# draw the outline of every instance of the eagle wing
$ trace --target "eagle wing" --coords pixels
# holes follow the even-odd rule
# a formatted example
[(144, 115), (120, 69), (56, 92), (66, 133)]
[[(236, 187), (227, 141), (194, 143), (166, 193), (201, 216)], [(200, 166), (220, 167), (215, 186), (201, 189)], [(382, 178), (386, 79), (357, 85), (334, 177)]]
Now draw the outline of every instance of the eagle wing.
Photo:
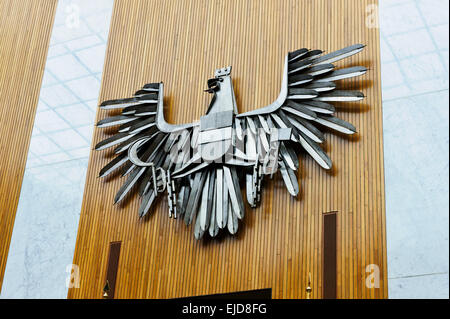
[[(302, 150), (306, 151), (323, 169), (331, 169), (332, 161), (319, 145), (325, 141), (324, 135), (318, 127), (326, 127), (345, 134), (356, 134), (356, 128), (351, 124), (334, 116), (335, 108), (331, 103), (338, 101), (358, 101), (364, 98), (363, 92), (351, 90), (340, 90), (335, 81), (362, 75), (368, 70), (364, 67), (360, 66), (337, 69), (332, 63), (351, 56), (363, 50), (364, 45), (357, 44), (322, 56), (322, 50), (314, 50), (302, 49), (291, 52), (286, 56), (281, 89), (278, 98), (271, 104), (261, 108), (237, 115), (237, 126), (249, 128), (246, 139), (247, 148), (254, 153), (261, 147), (268, 151), (271, 132), (275, 129), (290, 129), (291, 135), (278, 141), (278, 167), (289, 193), (294, 196), (298, 195), (299, 187), (295, 173), (299, 165), (297, 153)], [(254, 191), (254, 183), (251, 173), (247, 173), (246, 181), (247, 189), (247, 199), (250, 205), (254, 206), (258, 200)]]
[(149, 213), (159, 194), (167, 192), (169, 207), (169, 217), (182, 217), (188, 226), (195, 218), (195, 238), (200, 239), (206, 231), (214, 238), (221, 228), (226, 228), (234, 235), (238, 228), (238, 219), (243, 218), (244, 208), (236, 167), (231, 164), (212, 165), (201, 160), (198, 149), (200, 126), (199, 122), (180, 125), (173, 125), (166, 122), (163, 113), (163, 83), (151, 83), (146, 85), (131, 98), (101, 102), (100, 108), (106, 110), (121, 109), (121, 114), (100, 120), (97, 124), (98, 128), (117, 127), (117, 134), (100, 142), (95, 147), (96, 151), (113, 147), (116, 157), (100, 170), (99, 177), (105, 177), (120, 169), (126, 179), (115, 196), (114, 203), (120, 202), (136, 190), (142, 199), (138, 216), (143, 217)]

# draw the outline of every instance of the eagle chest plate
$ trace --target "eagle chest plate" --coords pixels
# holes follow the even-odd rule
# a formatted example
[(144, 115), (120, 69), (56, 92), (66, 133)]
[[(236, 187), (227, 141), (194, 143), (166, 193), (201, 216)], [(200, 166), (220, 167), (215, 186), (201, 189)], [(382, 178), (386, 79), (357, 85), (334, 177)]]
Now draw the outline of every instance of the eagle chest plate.
[(200, 121), (199, 144), (199, 148), (202, 159), (206, 161), (216, 161), (220, 159), (231, 149), (233, 130), (233, 118), (234, 116), (233, 111), (214, 112), (201, 117)]

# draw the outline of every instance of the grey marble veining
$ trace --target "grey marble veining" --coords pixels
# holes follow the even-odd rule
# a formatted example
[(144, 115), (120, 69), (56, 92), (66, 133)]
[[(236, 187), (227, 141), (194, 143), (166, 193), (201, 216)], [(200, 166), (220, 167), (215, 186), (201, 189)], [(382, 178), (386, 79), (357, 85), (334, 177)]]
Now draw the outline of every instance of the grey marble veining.
[(391, 294), (390, 299), (446, 299), (448, 292), (449, 275), (447, 271), (446, 273), (429, 274), (413, 276), (407, 276), (399, 278), (390, 278), (389, 282)]

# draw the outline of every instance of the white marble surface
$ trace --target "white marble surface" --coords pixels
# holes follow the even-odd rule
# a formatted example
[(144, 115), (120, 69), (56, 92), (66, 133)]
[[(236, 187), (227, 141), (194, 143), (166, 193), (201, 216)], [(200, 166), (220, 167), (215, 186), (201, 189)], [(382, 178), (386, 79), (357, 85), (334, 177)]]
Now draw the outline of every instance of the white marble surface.
[(389, 280), (390, 285), (389, 289), (391, 293), (391, 299), (446, 299), (446, 293), (448, 297), (448, 293), (449, 275), (447, 271), (446, 273), (437, 273), (429, 275), (406, 276)]
[(380, 5), (380, 21), (382, 76), (385, 173), (389, 293), (389, 298), (449, 298), (449, 137), (448, 32), (449, 24), (447, 0), (381, 0)]
[[(448, 210), (449, 206), (449, 155), (448, 26), (448, 0), (381, 0), (379, 10), (380, 19), (384, 129), (389, 294), (391, 298), (448, 298), (449, 276)], [(65, 298), (67, 293), (66, 282), (66, 266), (72, 262), (98, 95), (113, 0), (60, 0), (57, 11), (29, 154), (5, 275), (1, 298)], [(72, 13), (79, 12), (79, 24), (75, 27)]]
[(72, 263), (82, 199), (96, 109), (113, 1), (109, 0), (59, 0), (44, 75), (22, 187), (1, 294), (0, 298), (67, 298), (66, 279), (68, 275), (65, 268)]
[(6, 298), (65, 298), (67, 294), (66, 281), (66, 266), (72, 262), (85, 179), (88, 158), (71, 160), (43, 166), (26, 169), (23, 181), (22, 194), (19, 203), (6, 269), (1, 297)]

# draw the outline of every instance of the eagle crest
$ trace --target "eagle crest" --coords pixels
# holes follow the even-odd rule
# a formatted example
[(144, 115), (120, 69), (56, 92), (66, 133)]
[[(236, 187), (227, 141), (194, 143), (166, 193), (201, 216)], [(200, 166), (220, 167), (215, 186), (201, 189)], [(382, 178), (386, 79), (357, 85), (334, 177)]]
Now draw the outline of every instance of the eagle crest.
[(207, 90), (213, 97), (205, 115), (197, 122), (179, 125), (170, 124), (165, 121), (163, 110), (164, 83), (147, 83), (130, 98), (104, 101), (99, 107), (106, 110), (121, 109), (121, 114), (103, 119), (97, 123), (98, 128), (117, 126), (117, 134), (98, 143), (94, 149), (101, 150), (115, 146), (114, 152), (117, 156), (100, 171), (99, 176), (104, 177), (119, 169), (126, 180), (115, 196), (115, 203), (120, 202), (136, 187), (142, 199), (138, 216), (143, 217), (150, 212), (152, 205), (159, 194), (166, 193), (170, 218), (182, 217), (188, 226), (195, 220), (194, 234), (198, 240), (207, 232), (213, 237), (226, 227), (231, 234), (236, 234), (238, 227), (238, 220), (243, 218), (245, 209), (240, 184), (246, 184), (246, 198), (251, 207), (255, 207), (260, 202), (262, 181), (265, 176), (280, 172), (289, 193), (294, 197), (300, 192), (295, 172), (299, 166), (297, 152), (306, 151), (323, 169), (330, 169), (333, 163), (320, 146), (325, 137), (316, 126), (324, 126), (345, 134), (354, 134), (356, 130), (354, 126), (334, 116), (335, 108), (330, 102), (339, 101), (357, 101), (364, 98), (363, 92), (348, 90), (338, 90), (335, 81), (364, 74), (368, 70), (361, 66), (338, 69), (331, 63), (353, 55), (363, 50), (364, 45), (358, 44), (325, 55), (319, 50), (300, 49), (286, 55), (280, 94), (272, 104), (256, 110), (239, 114), (236, 103), (231, 77), (231, 66), (216, 70), (213, 78), (209, 80)]

